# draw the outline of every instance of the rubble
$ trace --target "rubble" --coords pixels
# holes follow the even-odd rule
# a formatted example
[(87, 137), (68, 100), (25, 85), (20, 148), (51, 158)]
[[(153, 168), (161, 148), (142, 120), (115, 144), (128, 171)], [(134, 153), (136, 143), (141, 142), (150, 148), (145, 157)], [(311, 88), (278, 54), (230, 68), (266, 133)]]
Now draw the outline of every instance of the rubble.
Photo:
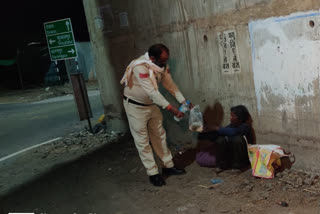
[[(58, 165), (62, 165), (69, 162), (77, 159), (101, 148), (110, 143), (115, 142), (124, 137), (124, 134), (119, 132), (109, 131), (104, 130), (94, 135), (86, 129), (69, 134), (54, 142), (37, 147), (21, 155), (14, 159), (12, 165), (17, 167), (8, 167), (4, 161), (0, 166), (1, 171), (5, 171), (7, 173), (3, 173), (3, 177), (0, 177), (0, 183), (5, 180), (7, 184), (4, 188), (0, 188), (0, 195), (4, 194), (12, 188), (14, 188), (22, 183), (22, 180), (28, 181), (33, 179), (38, 174), (49, 170)], [(16, 175), (14, 179), (11, 179), (12, 175)], [(21, 171), (22, 162), (24, 166)], [(109, 170), (111, 170), (110, 166)]]
[[(150, 185), (144, 168), (140, 160), (136, 149), (132, 140), (119, 140), (119, 136), (123, 136), (123, 133), (102, 131), (95, 135), (85, 130), (67, 135), (56, 143), (39, 149), (35, 155), (46, 155), (45, 159), (39, 161), (44, 162), (50, 162), (57, 153), (69, 155), (73, 152), (85, 153), (86, 150), (90, 151), (102, 145), (109, 144), (103, 152), (99, 152), (91, 157), (74, 164), (75, 170), (82, 169), (80, 182), (70, 182), (74, 191), (82, 197), (81, 202), (96, 195), (104, 198), (92, 198), (96, 201), (106, 201), (115, 210), (121, 210), (126, 202), (133, 201), (141, 206), (147, 203), (155, 205), (156, 210), (160, 207), (163, 213), (275, 213), (274, 209), (281, 209), (296, 213), (303, 213), (300, 209), (311, 209), (320, 207), (320, 189), (319, 176), (313, 173), (307, 173), (294, 170), (286, 170), (281, 173), (276, 173), (275, 179), (264, 179), (253, 177), (250, 169), (239, 174), (232, 174), (231, 170), (222, 171), (218, 176), (225, 182), (212, 186), (211, 179), (218, 177), (212, 169), (200, 167), (194, 162), (186, 168), (187, 173), (182, 176), (175, 176), (168, 178), (166, 187), (157, 189)], [(59, 178), (62, 182), (66, 179), (77, 179), (80, 175), (74, 175), (68, 167), (59, 173), (53, 180)], [(60, 201), (61, 195), (54, 186), (48, 194), (49, 196), (56, 194), (57, 201)], [(274, 204), (278, 202), (285, 202), (290, 206), (287, 208)], [(108, 198), (107, 195), (115, 195), (120, 204), (114, 203), (115, 198)], [(34, 194), (39, 196), (38, 200), (43, 200), (40, 190)], [(16, 177), (13, 172), (8, 178)], [(88, 186), (88, 181), (93, 182), (92, 186)], [(24, 202), (29, 205), (28, 197), (24, 197), (28, 201)], [(8, 184), (0, 181), (0, 185)], [(46, 186), (48, 181), (43, 181)], [(30, 195), (27, 191), (24, 195)], [(173, 151), (178, 154), (179, 150)], [(33, 191), (38, 189), (29, 188)], [(225, 205), (228, 200), (228, 206)]]
[[(86, 166), (90, 173), (84, 175), (83, 182), (75, 185), (86, 187), (88, 180), (97, 181), (94, 185), (102, 188), (96, 189), (91, 187), (80, 189), (85, 198), (92, 197), (94, 193), (105, 189), (106, 195), (115, 195), (108, 199), (103, 198), (111, 203), (116, 198), (121, 202), (120, 206), (127, 200), (120, 197), (129, 197), (130, 201), (154, 203), (157, 210), (160, 206), (163, 213), (271, 213), (275, 213), (266, 209), (268, 208), (287, 209), (280, 204), (276, 205), (277, 202), (284, 202), (288, 204), (292, 212), (299, 206), (309, 207), (313, 206), (318, 208), (319, 204), (317, 193), (318, 183), (314, 183), (314, 187), (305, 185), (294, 187), (306, 179), (316, 180), (317, 176), (309, 174), (303, 174), (294, 170), (286, 171), (282, 178), (276, 177), (273, 179), (264, 179), (253, 177), (250, 170), (236, 175), (232, 174), (230, 169), (221, 173), (218, 176), (225, 182), (210, 188), (212, 177), (216, 176), (213, 171), (207, 168), (199, 167), (195, 163), (186, 169), (188, 173), (183, 176), (172, 177), (168, 178), (166, 186), (159, 189), (155, 188), (148, 183), (146, 174), (133, 143), (133, 142), (124, 141), (126, 142), (109, 144), (104, 154), (100, 154), (97, 159), (93, 158)], [(69, 143), (83, 138), (82, 144), (87, 144), (86, 139), (102, 138), (105, 142), (111, 140), (101, 137), (108, 133), (103, 133), (99, 136), (91, 135), (85, 131), (79, 134), (75, 133), (71, 136), (67, 136)], [(81, 162), (75, 168), (82, 167), (85, 162)], [(122, 135), (118, 133), (109, 133), (110, 135), (117, 136)], [(114, 210), (122, 208), (114, 204)], [(95, 176), (103, 177), (103, 179), (95, 179)], [(123, 156), (127, 158), (127, 161), (122, 161)], [(79, 145), (75, 142), (70, 147)], [(52, 151), (48, 156), (55, 154)], [(226, 201), (231, 203), (225, 206)], [(308, 197), (310, 193), (314, 197)], [(66, 142), (65, 138), (62, 142)], [(100, 170), (103, 174), (99, 174)]]
[(82, 147), (86, 147), (91, 145), (94, 143), (100, 144), (105, 143), (118, 139), (119, 136), (123, 137), (124, 135), (123, 133), (119, 132), (115, 132), (113, 131), (109, 132), (104, 129), (105, 130), (100, 130), (97, 134), (93, 134), (87, 129), (86, 129), (79, 132), (72, 133), (68, 135), (62, 139), (62, 143), (63, 143), (68, 146), (77, 145), (81, 145)]

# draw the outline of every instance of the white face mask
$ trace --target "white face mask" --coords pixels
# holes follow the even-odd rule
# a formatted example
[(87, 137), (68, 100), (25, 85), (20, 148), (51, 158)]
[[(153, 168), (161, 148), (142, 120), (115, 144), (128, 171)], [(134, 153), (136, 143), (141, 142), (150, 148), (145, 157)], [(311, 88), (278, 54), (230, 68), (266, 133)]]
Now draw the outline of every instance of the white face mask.
[(167, 66), (165, 66), (161, 68), (160, 72), (164, 72), (166, 67)]
[(161, 68), (163, 68), (167, 65), (163, 63), (162, 64), (156, 63), (158, 62), (153, 62), (154, 64)]

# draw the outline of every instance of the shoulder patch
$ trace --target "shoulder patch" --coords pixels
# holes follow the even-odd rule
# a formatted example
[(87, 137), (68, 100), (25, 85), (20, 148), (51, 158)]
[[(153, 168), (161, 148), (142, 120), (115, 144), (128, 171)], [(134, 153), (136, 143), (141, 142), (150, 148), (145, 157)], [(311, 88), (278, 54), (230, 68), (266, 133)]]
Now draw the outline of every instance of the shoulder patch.
[(148, 78), (149, 77), (149, 73), (139, 73), (139, 76), (142, 80), (144, 78)]

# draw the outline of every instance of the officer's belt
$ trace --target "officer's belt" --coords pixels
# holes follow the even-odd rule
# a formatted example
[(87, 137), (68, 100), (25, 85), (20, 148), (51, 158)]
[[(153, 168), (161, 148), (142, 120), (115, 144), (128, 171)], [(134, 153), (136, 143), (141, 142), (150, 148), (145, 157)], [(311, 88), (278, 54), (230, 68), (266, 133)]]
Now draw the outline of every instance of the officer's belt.
[(136, 105), (145, 106), (150, 106), (154, 104), (145, 104), (137, 102), (129, 98), (128, 98), (124, 95), (123, 94), (123, 98), (125, 101), (129, 101), (128, 102)]

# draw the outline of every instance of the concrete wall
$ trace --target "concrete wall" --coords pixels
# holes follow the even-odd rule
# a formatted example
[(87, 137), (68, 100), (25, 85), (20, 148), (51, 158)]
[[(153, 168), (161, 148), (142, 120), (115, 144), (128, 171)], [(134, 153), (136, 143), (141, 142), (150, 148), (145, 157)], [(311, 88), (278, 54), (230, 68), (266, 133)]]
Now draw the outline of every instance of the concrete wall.
[[(317, 62), (314, 57), (306, 63), (312, 64), (311, 68), (306, 70), (304, 66), (294, 66), (305, 63), (305, 59), (311, 56), (317, 56), (317, 38), (311, 36), (311, 30), (298, 21), (286, 26), (279, 25), (275, 34), (272, 26), (266, 26), (263, 20), (272, 17), (285, 17), (298, 12), (309, 14), (313, 10), (319, 10), (320, 2), (315, 0), (230, 0), (226, 1), (216, 0), (137, 0), (133, 1), (125, 0), (112, 1), (104, 0), (97, 1), (96, 28), (100, 17), (103, 21), (100, 28), (104, 38), (108, 43), (111, 63), (118, 81), (122, 75), (127, 64), (134, 58), (144, 53), (151, 44), (161, 42), (167, 45), (171, 50), (170, 60), (171, 72), (177, 84), (185, 96), (189, 98), (194, 104), (199, 104), (202, 109), (218, 101), (222, 104), (225, 110), (225, 125), (228, 120), (229, 108), (234, 105), (242, 104), (246, 105), (252, 114), (256, 131), (258, 135), (258, 143), (272, 143), (282, 145), (295, 153), (298, 160), (296, 166), (308, 170), (318, 171), (317, 154), (320, 147), (320, 140), (317, 135), (319, 127), (319, 115), (317, 94), (319, 90), (318, 73), (309, 74), (313, 69), (317, 69)], [(186, 120), (180, 124), (175, 123), (171, 115), (165, 114), (166, 118), (165, 123), (170, 143), (184, 143), (190, 141), (191, 134), (187, 129)], [(299, 92), (299, 96), (294, 96), (298, 89), (291, 91), (291, 95), (286, 94), (284, 89), (275, 94), (274, 89), (278, 86), (289, 82), (291, 88), (302, 88)], [(291, 65), (286, 64), (288, 59), (283, 57), (274, 62), (278, 39), (281, 43), (280, 50), (284, 56), (290, 56)], [(303, 33), (303, 43), (292, 41), (290, 36), (292, 30), (297, 37)], [(267, 51), (260, 60), (251, 50), (252, 43), (261, 43), (254, 47), (257, 53)], [(305, 55), (294, 54), (299, 46), (309, 43), (302, 51)], [(268, 92), (271, 102), (267, 103), (262, 102), (263, 92)], [(234, 32), (236, 48), (230, 45), (230, 32)], [(123, 26), (123, 12), (128, 13), (128, 26)], [(307, 73), (307, 84), (299, 85)], [(239, 67), (231, 69), (232, 63), (239, 63)], [(294, 76), (290, 76), (290, 68), (295, 68)], [(174, 99), (164, 92), (167, 98), (174, 103)], [(284, 49), (292, 44), (296, 44), (295, 48)], [(274, 70), (268, 73), (264, 72), (267, 67)], [(261, 92), (261, 85), (266, 85), (265, 90)], [(310, 82), (311, 93), (307, 90)], [(290, 109), (286, 109), (287, 104), (291, 104)], [(258, 37), (253, 42), (252, 36)], [(273, 82), (280, 78), (278, 84)], [(287, 35), (279, 35), (282, 31)], [(317, 24), (313, 29), (317, 29), (319, 25)], [(309, 37), (313, 42), (307, 42)], [(117, 90), (122, 90), (119, 84)], [(279, 108), (279, 103), (284, 105)], [(249, 22), (251, 27), (249, 32)], [(225, 46), (224, 41), (228, 42)]]
[(275, 143), (279, 141), (284, 147), (294, 151), (301, 156), (297, 164), (308, 169), (315, 167), (320, 159), (318, 155), (319, 144), (320, 118), (319, 76), (320, 74), (319, 62), (320, 52), (320, 10), (296, 13), (287, 16), (270, 18), (263, 20), (252, 21), (249, 25), (252, 48), (252, 55), (254, 79), (257, 101), (257, 108), (263, 132), (262, 138)]

